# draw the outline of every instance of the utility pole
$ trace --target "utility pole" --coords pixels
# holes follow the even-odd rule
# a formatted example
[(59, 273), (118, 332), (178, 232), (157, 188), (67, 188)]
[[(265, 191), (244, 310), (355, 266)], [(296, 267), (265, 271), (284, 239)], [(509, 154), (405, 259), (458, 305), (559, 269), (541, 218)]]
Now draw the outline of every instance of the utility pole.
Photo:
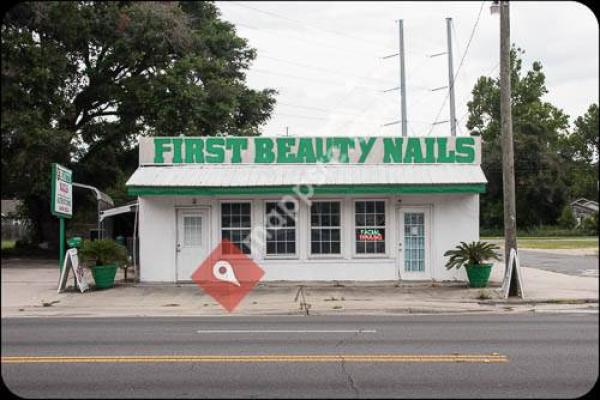
[[(513, 247), (517, 251), (516, 228), (515, 182), (513, 138), (511, 109), (510, 52), (511, 45), (510, 37), (509, 1), (499, 1), (500, 15), (500, 82), (501, 100), (500, 107), (502, 140), (503, 182), (504, 225), (505, 243), (505, 278), (511, 271), (514, 265), (509, 265), (510, 251)], [(512, 273), (511, 279), (516, 279), (516, 274)], [(511, 289), (517, 287), (511, 283)], [(514, 295), (514, 293), (509, 293), (509, 295)]]
[(406, 95), (405, 72), (405, 52), (404, 45), (403, 24), (403, 20), (399, 18), (398, 22), (399, 26), (399, 59), (400, 81), (401, 109), (401, 128), (402, 136), (405, 137), (407, 136), (407, 116)]
[(397, 90), (400, 90), (401, 114), (401, 119), (393, 122), (387, 123), (381, 126), (389, 126), (401, 123), (401, 133), (403, 137), (407, 137), (407, 117), (406, 94), (405, 65), (405, 51), (404, 46), (403, 23), (403, 19), (396, 20), (399, 26), (399, 51), (398, 53), (382, 57), (382, 59), (388, 59), (394, 57), (399, 56), (399, 73), (400, 85), (391, 89), (385, 90), (382, 92), (384, 93)]
[(454, 77), (453, 62), (452, 41), (451, 30), (452, 18), (446, 18), (447, 32), (447, 45), (448, 63), (449, 85), (450, 114), (450, 120), (451, 136), (456, 136), (456, 127), (455, 104)]

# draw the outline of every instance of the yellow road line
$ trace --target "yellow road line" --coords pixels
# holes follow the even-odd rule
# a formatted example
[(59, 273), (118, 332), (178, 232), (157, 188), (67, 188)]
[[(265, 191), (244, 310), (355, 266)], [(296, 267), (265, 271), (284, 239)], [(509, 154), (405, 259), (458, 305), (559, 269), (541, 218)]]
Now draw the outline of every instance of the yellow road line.
[(338, 355), (332, 354), (318, 355), (290, 355), (286, 354), (280, 355), (147, 355), (125, 356), (2, 356), (0, 361), (4, 364), (49, 363), (158, 363), (173, 362), (222, 363), (231, 362), (235, 363), (248, 362), (344, 362), (368, 362), (372, 363), (387, 362), (461, 362), (484, 363), (504, 363), (509, 361), (506, 356), (495, 353), (493, 354), (447, 354), (437, 355), (415, 354), (384, 354), (378, 355), (370, 354), (358, 355), (346, 354)]

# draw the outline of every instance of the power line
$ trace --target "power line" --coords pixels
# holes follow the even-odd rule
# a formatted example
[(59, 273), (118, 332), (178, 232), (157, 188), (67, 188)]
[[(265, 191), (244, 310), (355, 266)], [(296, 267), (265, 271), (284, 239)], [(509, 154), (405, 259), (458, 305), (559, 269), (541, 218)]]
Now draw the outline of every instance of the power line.
[(305, 109), (313, 111), (330, 113), (333, 114), (341, 114), (350, 115), (355, 117), (355, 116), (361, 112), (336, 111), (335, 109), (327, 109), (316, 107), (300, 105), (277, 101), (276, 105), (278, 105), (295, 108)]
[[(296, 40), (304, 42), (315, 45), (321, 46), (328, 49), (341, 52), (355, 55), (358, 53), (368, 54), (372, 55), (376, 55), (378, 53), (363, 51), (365, 50), (355, 49), (351, 50), (344, 48), (342, 48), (337, 45), (333, 45), (327, 44), (323, 42), (296, 36), (289, 33), (285, 31), (280, 31), (276, 34), (282, 34)], [(232, 23), (237, 26), (240, 26), (261, 32), (264, 31), (260, 28), (239, 22)]]
[[(329, 80), (322, 80), (313, 78), (309, 78), (296, 75), (283, 73), (260, 69), (254, 68), (250, 71), (266, 74), (272, 75), (276, 75), (290, 78), (316, 82), (318, 83), (339, 86), (345, 85), (338, 82), (333, 82)], [(366, 89), (368, 90), (379, 91), (379, 89), (377, 88), (361, 85), (352, 85), (353, 87)]]
[(310, 110), (325, 112), (331, 112), (331, 110), (316, 107), (299, 105), (281, 102), (277, 100), (276, 105), (280, 105), (292, 107), (305, 109)]
[[(485, 4), (485, 0), (481, 4), (477, 18), (475, 22), (469, 38), (456, 72), (454, 75), (452, 86), (454, 86), (458, 75), (460, 72), (462, 66), (471, 44), (478, 25), (480, 20), (481, 15)], [(439, 116), (440, 116), (443, 109), (449, 96), (450, 91), (449, 89), (436, 116), (434, 120), (428, 133), (430, 135), (435, 125), (438, 121)]]
[(380, 43), (375, 42), (359, 37), (352, 36), (345, 33), (323, 28), (310, 24), (305, 23), (270, 11), (267, 11), (236, 2), (230, 2), (230, 3), (239, 7), (245, 8), (260, 13), (274, 17), (283, 19), (301, 26), (306, 27), (310, 27), (317, 30), (328, 33), (346, 37), (350, 38), (354, 40), (361, 41), (367, 44), (371, 45), (375, 44), (379, 47)]
[(326, 120), (330, 118), (321, 117), (307, 116), (306, 116), (294, 114), (281, 113), (277, 112), (277, 115), (289, 117), (294, 118), (308, 119), (315, 120)]
[[(331, 73), (339, 75), (343, 71), (337, 70), (333, 70), (309, 65), (292, 61), (290, 61), (278, 58), (265, 55), (260, 56), (272, 60), (279, 62), (297, 66), (314, 70), (319, 71)], [(360, 79), (375, 81), (382, 82), (388, 84), (391, 82), (379, 79), (356, 75), (348, 72), (345, 72), (350, 76)]]
[[(453, 18), (451, 21), (451, 26), (453, 31), (454, 37), (458, 39), (458, 35), (456, 31), (454, 20)], [(459, 40), (456, 40), (455, 42), (457, 53), (457, 54), (461, 54), (462, 52), (459, 44)]]
[[(499, 60), (489, 71), (486, 75), (490, 75), (491, 74), (497, 69), (499, 65)], [(457, 123), (460, 127), (460, 125), (469, 112), (468, 108), (467, 110), (463, 115), (458, 121)]]

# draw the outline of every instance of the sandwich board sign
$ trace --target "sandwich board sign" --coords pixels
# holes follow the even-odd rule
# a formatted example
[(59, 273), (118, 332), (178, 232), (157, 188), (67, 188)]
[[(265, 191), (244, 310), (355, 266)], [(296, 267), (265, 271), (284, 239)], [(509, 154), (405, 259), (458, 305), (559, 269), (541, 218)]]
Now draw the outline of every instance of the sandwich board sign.
[(51, 207), (51, 211), (53, 215), (63, 218), (71, 218), (73, 209), (72, 192), (72, 171), (56, 163), (52, 164)]
[(523, 286), (520, 265), (518, 256), (517, 251), (512, 247), (510, 251), (509, 261), (506, 267), (508, 270), (505, 275), (501, 290), (502, 294), (505, 299), (512, 295), (522, 298), (524, 298)]
[(82, 293), (89, 290), (89, 286), (86, 279), (85, 279), (83, 266), (79, 264), (78, 253), (77, 248), (72, 248), (67, 250), (60, 276), (59, 282), (58, 293), (60, 293), (65, 289), (69, 273), (69, 270), (72, 270), (75, 277), (76, 282), (77, 286)]

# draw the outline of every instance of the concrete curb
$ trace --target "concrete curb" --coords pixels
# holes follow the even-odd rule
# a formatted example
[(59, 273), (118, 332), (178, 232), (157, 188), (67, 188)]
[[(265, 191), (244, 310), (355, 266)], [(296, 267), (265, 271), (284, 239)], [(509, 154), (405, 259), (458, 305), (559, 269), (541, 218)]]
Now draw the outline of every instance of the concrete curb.
[(477, 302), (480, 304), (533, 304), (531, 305), (540, 304), (598, 304), (600, 299), (594, 298), (581, 298), (583, 299), (566, 298), (560, 299), (542, 298), (540, 299), (516, 299), (494, 300), (478, 300)]
[[(493, 300), (489, 301), (457, 302), (448, 303), (444, 306), (426, 306), (428, 304), (402, 305), (379, 309), (359, 308), (321, 309), (315, 308), (310, 310), (309, 316), (354, 315), (400, 315), (423, 314), (495, 314), (536, 311), (536, 305), (553, 304), (559, 306), (567, 306), (556, 310), (563, 312), (583, 310), (591, 311), (598, 310), (597, 306), (588, 306), (584, 308), (572, 306), (587, 304), (598, 305), (598, 299), (537, 299), (515, 300), (511, 299), (502, 301)], [(111, 309), (78, 308), (62, 309), (54, 309), (35, 306), (35, 309), (28, 308), (2, 309), (2, 318), (61, 317), (170, 317), (253, 316), (307, 316), (303, 310), (295, 309), (282, 309), (242, 310), (230, 314), (219, 308), (215, 310), (191, 309), (187, 307), (177, 308), (152, 307), (137, 309), (115, 307)]]

